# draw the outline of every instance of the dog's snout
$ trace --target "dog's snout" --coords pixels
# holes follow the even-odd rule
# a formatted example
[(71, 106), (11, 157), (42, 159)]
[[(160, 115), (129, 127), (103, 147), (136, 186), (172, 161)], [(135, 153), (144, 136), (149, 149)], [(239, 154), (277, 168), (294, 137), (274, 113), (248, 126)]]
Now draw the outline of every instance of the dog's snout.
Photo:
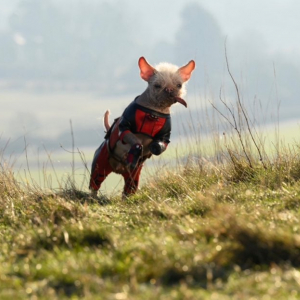
[(166, 87), (165, 90), (165, 92), (169, 93), (167, 94), (172, 94), (174, 90), (171, 88)]

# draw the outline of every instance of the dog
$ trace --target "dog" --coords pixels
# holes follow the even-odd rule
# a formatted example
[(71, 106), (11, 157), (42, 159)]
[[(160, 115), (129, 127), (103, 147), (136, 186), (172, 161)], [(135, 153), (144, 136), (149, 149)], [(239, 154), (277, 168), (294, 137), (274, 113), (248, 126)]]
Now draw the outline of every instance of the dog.
[(179, 68), (173, 64), (165, 63), (161, 63), (154, 67), (150, 65), (144, 57), (140, 57), (138, 63), (141, 78), (148, 83), (146, 90), (132, 101), (119, 118), (115, 119), (113, 124), (110, 127), (109, 120), (109, 111), (106, 111), (104, 118), (104, 123), (106, 130), (105, 140), (95, 152), (92, 164), (89, 188), (93, 196), (97, 196), (97, 192), (105, 179), (112, 171), (122, 175), (125, 181), (123, 193), (123, 198), (136, 193), (138, 188), (140, 175), (144, 162), (153, 155), (161, 155), (167, 148), (170, 141), (171, 125), (170, 109), (173, 104), (179, 103), (187, 107), (186, 101), (182, 98), (186, 91), (185, 84), (190, 78), (192, 73), (195, 68), (195, 62), (192, 60), (185, 65)]

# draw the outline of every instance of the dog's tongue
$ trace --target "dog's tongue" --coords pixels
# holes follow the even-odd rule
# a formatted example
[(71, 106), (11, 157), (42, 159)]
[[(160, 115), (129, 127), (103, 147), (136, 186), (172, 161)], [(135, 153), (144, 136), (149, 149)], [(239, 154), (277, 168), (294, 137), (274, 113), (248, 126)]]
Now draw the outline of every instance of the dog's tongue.
[(176, 101), (177, 102), (178, 102), (185, 106), (186, 108), (187, 106), (187, 104), (185, 100), (179, 97), (175, 97)]

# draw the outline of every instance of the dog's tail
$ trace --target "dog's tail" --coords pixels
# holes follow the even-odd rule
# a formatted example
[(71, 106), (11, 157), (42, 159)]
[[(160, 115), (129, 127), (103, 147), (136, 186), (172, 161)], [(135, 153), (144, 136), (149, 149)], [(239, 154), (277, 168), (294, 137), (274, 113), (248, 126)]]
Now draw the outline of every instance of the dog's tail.
[(109, 118), (110, 112), (111, 111), (107, 110), (104, 115), (104, 125), (106, 129), (106, 131), (109, 131), (110, 127), (111, 127), (109, 123)]

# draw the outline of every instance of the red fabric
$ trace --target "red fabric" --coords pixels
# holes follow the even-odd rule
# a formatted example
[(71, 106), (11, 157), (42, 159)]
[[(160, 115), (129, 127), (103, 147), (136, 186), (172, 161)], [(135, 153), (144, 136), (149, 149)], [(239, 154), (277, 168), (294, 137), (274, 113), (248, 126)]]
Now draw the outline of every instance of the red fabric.
[(104, 142), (96, 152), (95, 155), (93, 163), (90, 181), (90, 189), (94, 190), (98, 190), (100, 188), (101, 184), (105, 179), (112, 171), (112, 169), (109, 163), (109, 155), (108, 148), (106, 142)]
[(120, 120), (118, 120), (114, 125), (111, 132), (109, 139), (109, 145), (111, 150), (114, 149), (115, 145), (119, 139), (119, 131), (118, 127), (119, 127)]
[(136, 112), (135, 116), (136, 128), (137, 132), (142, 133), (149, 135), (153, 137), (162, 129), (166, 121), (166, 119), (155, 116), (137, 109)]

